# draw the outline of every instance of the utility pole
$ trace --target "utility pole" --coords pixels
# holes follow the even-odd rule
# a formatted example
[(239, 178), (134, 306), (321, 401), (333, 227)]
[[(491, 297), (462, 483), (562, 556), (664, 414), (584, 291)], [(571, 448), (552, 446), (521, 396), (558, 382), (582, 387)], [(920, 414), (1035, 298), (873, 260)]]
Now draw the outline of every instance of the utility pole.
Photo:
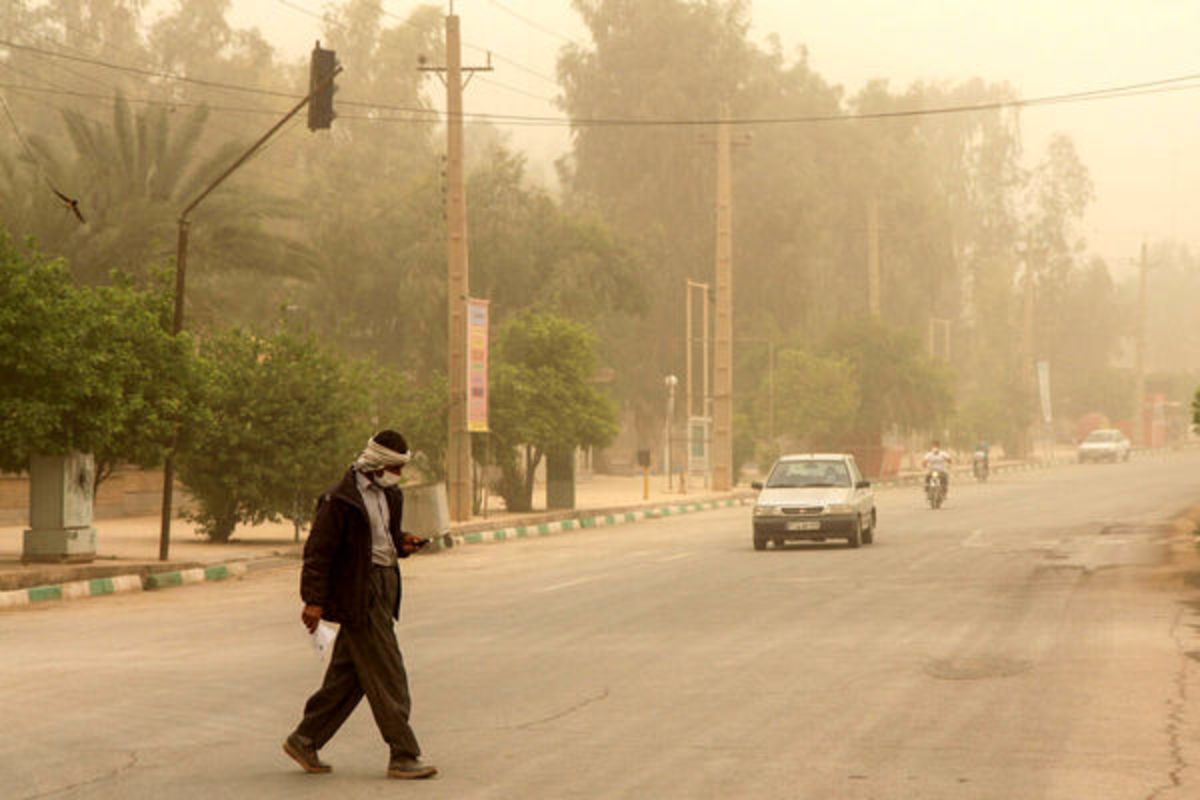
[(445, 21), (445, 67), (420, 66), (419, 70), (440, 73), (447, 91), (447, 178), (448, 328), (448, 446), (446, 451), (448, 509), (451, 520), (462, 521), (471, 518), (473, 498), (470, 435), (467, 426), (467, 299), (469, 294), (466, 204), (463, 162), (463, 120), (462, 97), (465, 86), (462, 75), (467, 72), (467, 83), (476, 71), (490, 71), (492, 66), (462, 68), (460, 22), (450, 3), (450, 12)]
[(867, 210), (867, 219), (868, 283), (868, 308), (871, 315), (879, 317), (881, 313), (880, 306), (881, 283), (880, 268), (879, 235), (879, 204), (877, 192), (872, 191), (868, 197)]
[(1147, 274), (1148, 270), (1147, 245), (1143, 242), (1141, 248), (1139, 268), (1139, 287), (1135, 347), (1135, 385), (1133, 423), (1132, 428), (1134, 445), (1144, 446), (1147, 444), (1147, 432), (1145, 428), (1145, 364), (1147, 301)]
[[(708, 303), (711, 290), (710, 284), (687, 279), (685, 291), (685, 343), (686, 365), (685, 375), (687, 430), (687, 456), (682, 487), (686, 492), (686, 480), (691, 464), (691, 456), (694, 450), (694, 438), (697, 433), (694, 423), (697, 416), (704, 421), (700, 428), (705, 462), (709, 461), (710, 454), (709, 429), (709, 354), (708, 343), (710, 337)], [(693, 346), (696, 339), (693, 308), (694, 304), (694, 294), (698, 289), (701, 296), (701, 326), (700, 337), (701, 345), (702, 377), (700, 399), (700, 415), (696, 414), (693, 372), (695, 364)], [(706, 469), (705, 484), (709, 483)]]
[[(732, 326), (733, 300), (732, 267), (732, 148), (734, 144), (727, 110), (723, 110), (721, 121), (717, 125), (716, 202), (716, 250), (715, 279), (716, 291), (713, 412), (713, 490), (728, 491), (734, 484), (732, 446), (733, 389)], [(748, 143), (747, 137), (738, 143)]]
[(699, 289), (702, 298), (700, 319), (701, 365), (701, 380), (699, 410), (699, 416), (706, 416), (710, 413), (709, 358), (709, 350), (710, 328), (708, 302), (711, 291), (711, 284), (686, 279), (685, 324), (687, 331), (685, 339), (687, 364), (686, 371), (687, 413), (689, 417), (696, 416), (696, 404), (694, 400), (694, 381), (692, 375), (695, 359), (693, 352), (693, 345), (697, 338), (695, 331), (693, 293)]
[[(1024, 383), (1026, 387), (1029, 406), (1026, 411), (1032, 408), (1032, 404), (1037, 394), (1035, 359), (1035, 288), (1031, 253), (1025, 253), (1025, 261), (1022, 338)], [(1026, 427), (1026, 450), (1032, 450), (1032, 441), (1029, 442), (1031, 425)]]

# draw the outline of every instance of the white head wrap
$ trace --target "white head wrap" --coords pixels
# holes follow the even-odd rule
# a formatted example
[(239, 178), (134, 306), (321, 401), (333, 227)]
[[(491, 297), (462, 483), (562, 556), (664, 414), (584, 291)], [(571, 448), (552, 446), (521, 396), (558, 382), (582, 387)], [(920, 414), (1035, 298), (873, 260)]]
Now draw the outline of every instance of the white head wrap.
[(354, 463), (355, 468), (360, 472), (368, 473), (384, 469), (391, 466), (406, 464), (412, 456), (407, 451), (402, 453), (392, 450), (379, 444), (372, 438), (367, 443), (366, 447), (359, 455)]

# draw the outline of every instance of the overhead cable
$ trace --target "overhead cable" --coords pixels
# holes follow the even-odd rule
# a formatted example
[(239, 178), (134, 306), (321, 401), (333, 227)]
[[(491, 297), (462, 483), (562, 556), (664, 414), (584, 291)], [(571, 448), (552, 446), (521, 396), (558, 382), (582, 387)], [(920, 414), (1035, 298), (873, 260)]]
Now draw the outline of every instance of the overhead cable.
[[(820, 123), (905, 118), (977, 112), (1119, 98), (1200, 88), (1200, 72), (1175, 77), (1059, 94), (980, 103), (868, 112), (762, 117), (637, 118), (633, 117), (585, 117), (545, 116), (470, 112), (463, 115), (467, 119), (500, 123), (533, 123), (576, 127), (593, 126), (638, 127), (702, 127), (725, 123), (736, 126)], [(296, 100), (303, 95), (255, 87), (198, 79), (157, 70), (147, 70), (79, 56), (45, 50), (0, 39), (0, 46), (71, 60), (166, 80), (175, 80), (207, 86)], [(444, 118), (446, 113), (428, 108), (399, 106), (387, 103), (347, 99), (338, 102), (342, 105), (433, 116)]]

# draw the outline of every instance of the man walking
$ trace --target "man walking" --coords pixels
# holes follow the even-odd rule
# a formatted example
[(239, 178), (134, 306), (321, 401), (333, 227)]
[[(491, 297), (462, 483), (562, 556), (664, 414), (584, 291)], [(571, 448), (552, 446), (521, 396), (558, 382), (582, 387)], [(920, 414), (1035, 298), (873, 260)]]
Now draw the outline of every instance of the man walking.
[(417, 779), (435, 776), (437, 768), (420, 760), (420, 748), (408, 721), (411, 704), (405, 668), (392, 625), (398, 617), (401, 595), (401, 581), (397, 558), (407, 557), (429, 542), (401, 530), (403, 495), (398, 487), (402, 471), (411, 456), (403, 435), (388, 429), (374, 435), (340, 482), (321, 496), (305, 548), (300, 590), (304, 606), (301, 619), (311, 634), (322, 618), (341, 624), (322, 686), (307, 700), (302, 721), (283, 744), (284, 751), (309, 773), (327, 773), (332, 768), (318, 758), (318, 752), (348, 717), (365, 694), (381, 734), (392, 750), (387, 772), (390, 778)]

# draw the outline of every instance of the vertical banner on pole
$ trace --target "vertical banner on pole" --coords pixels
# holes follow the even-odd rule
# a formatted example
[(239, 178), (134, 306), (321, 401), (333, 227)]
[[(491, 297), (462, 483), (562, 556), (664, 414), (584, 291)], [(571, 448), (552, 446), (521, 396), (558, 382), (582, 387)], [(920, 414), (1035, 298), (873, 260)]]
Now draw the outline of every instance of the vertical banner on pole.
[(1039, 360), (1036, 365), (1039, 395), (1040, 404), (1044, 423), (1048, 424), (1052, 423), (1051, 389), (1050, 382), (1050, 365), (1048, 361), (1044, 360)]
[(468, 345), (467, 376), (468, 401), (467, 406), (467, 431), (472, 432), (488, 432), (488, 363), (489, 301), (469, 298), (467, 302), (467, 341)]

